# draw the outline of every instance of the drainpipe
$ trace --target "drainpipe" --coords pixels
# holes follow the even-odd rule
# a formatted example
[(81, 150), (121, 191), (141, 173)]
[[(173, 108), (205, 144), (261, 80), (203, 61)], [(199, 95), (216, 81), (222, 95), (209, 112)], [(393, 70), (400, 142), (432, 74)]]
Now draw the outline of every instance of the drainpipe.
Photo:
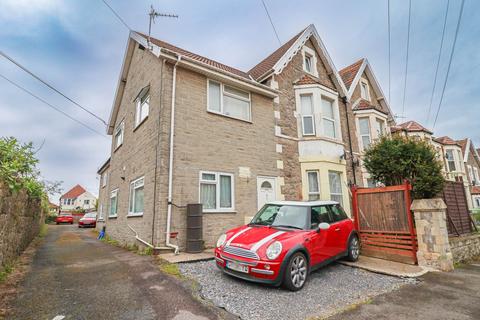
[(349, 145), (349, 149), (351, 157), (351, 163), (353, 178), (354, 185), (357, 185), (357, 183), (355, 171), (354, 157), (353, 153), (352, 142), (351, 131), (349, 117), (349, 104), (348, 100), (346, 96), (345, 95), (342, 99), (345, 105), (346, 117), (348, 135)]
[(176, 255), (180, 251), (178, 246), (170, 243), (171, 220), (172, 208), (172, 198), (173, 176), (173, 164), (174, 142), (175, 114), (176, 76), (176, 71), (177, 65), (181, 59), (181, 55), (177, 55), (177, 60), (173, 66), (172, 87), (171, 111), (170, 128), (170, 134), (169, 157), (168, 185), (168, 205), (167, 212), (166, 235), (166, 246), (174, 249)]

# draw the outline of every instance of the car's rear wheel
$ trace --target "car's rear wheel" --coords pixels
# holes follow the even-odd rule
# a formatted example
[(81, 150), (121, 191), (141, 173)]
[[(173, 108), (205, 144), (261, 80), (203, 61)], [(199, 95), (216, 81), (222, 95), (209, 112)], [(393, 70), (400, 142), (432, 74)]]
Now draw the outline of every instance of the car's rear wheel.
[(283, 284), (286, 289), (293, 291), (297, 291), (303, 288), (308, 276), (308, 263), (306, 258), (304, 254), (300, 252), (296, 252), (290, 259), (288, 263), (284, 278)]
[(354, 262), (358, 260), (360, 253), (360, 242), (357, 236), (352, 236), (349, 242), (348, 249), (348, 254), (346, 258), (349, 261)]

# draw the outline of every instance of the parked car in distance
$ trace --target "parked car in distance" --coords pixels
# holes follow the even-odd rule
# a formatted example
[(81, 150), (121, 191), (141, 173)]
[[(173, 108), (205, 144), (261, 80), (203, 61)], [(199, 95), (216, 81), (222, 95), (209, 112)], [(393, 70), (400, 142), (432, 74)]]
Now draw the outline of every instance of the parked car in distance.
[(86, 213), (80, 220), (79, 218), (78, 226), (79, 228), (86, 227), (96, 227), (96, 217), (97, 217), (96, 213), (92, 212), (90, 213)]
[(225, 273), (242, 279), (277, 286), (282, 285), (288, 289), (294, 291), (300, 290), (304, 285), (311, 271), (341, 258), (345, 258), (351, 261), (356, 261), (360, 253), (360, 242), (352, 220), (347, 215), (339, 203), (331, 201), (313, 201), (307, 202), (285, 201), (279, 201), (266, 204), (254, 217), (249, 224), (228, 231), (219, 237), (215, 250), (216, 265)]
[(69, 213), (60, 213), (57, 217), (55, 221), (57, 225), (62, 223), (66, 223), (73, 224), (73, 216)]

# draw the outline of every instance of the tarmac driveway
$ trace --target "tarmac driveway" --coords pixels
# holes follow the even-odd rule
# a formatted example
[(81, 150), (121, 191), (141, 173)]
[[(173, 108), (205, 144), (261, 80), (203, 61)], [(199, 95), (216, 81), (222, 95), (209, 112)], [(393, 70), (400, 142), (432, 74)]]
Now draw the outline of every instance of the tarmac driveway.
[(152, 263), (152, 257), (140, 256), (122, 249), (101, 242), (95, 239), (88, 229), (79, 229), (75, 226), (58, 225), (60, 226), (49, 226), (49, 231), (43, 243), (38, 249), (33, 260), (31, 271), (20, 285), (20, 291), (13, 304), (13, 312), (9, 319), (157, 319), (218, 319), (217, 311), (200, 303), (177, 281), (161, 273), (156, 265)]

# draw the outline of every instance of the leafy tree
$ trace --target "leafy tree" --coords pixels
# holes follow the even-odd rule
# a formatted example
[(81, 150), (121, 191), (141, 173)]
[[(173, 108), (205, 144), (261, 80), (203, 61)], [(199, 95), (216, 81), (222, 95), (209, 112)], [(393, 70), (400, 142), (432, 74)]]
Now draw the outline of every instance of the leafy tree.
[(442, 164), (436, 157), (436, 151), (426, 141), (410, 138), (400, 137), (396, 136), (392, 137), (384, 136), (366, 150), (364, 162), (366, 168), (374, 180), (389, 186), (402, 184), (406, 178), (413, 186), (412, 195), (414, 199), (427, 198), (435, 198), (443, 189), (445, 181), (442, 172)]

